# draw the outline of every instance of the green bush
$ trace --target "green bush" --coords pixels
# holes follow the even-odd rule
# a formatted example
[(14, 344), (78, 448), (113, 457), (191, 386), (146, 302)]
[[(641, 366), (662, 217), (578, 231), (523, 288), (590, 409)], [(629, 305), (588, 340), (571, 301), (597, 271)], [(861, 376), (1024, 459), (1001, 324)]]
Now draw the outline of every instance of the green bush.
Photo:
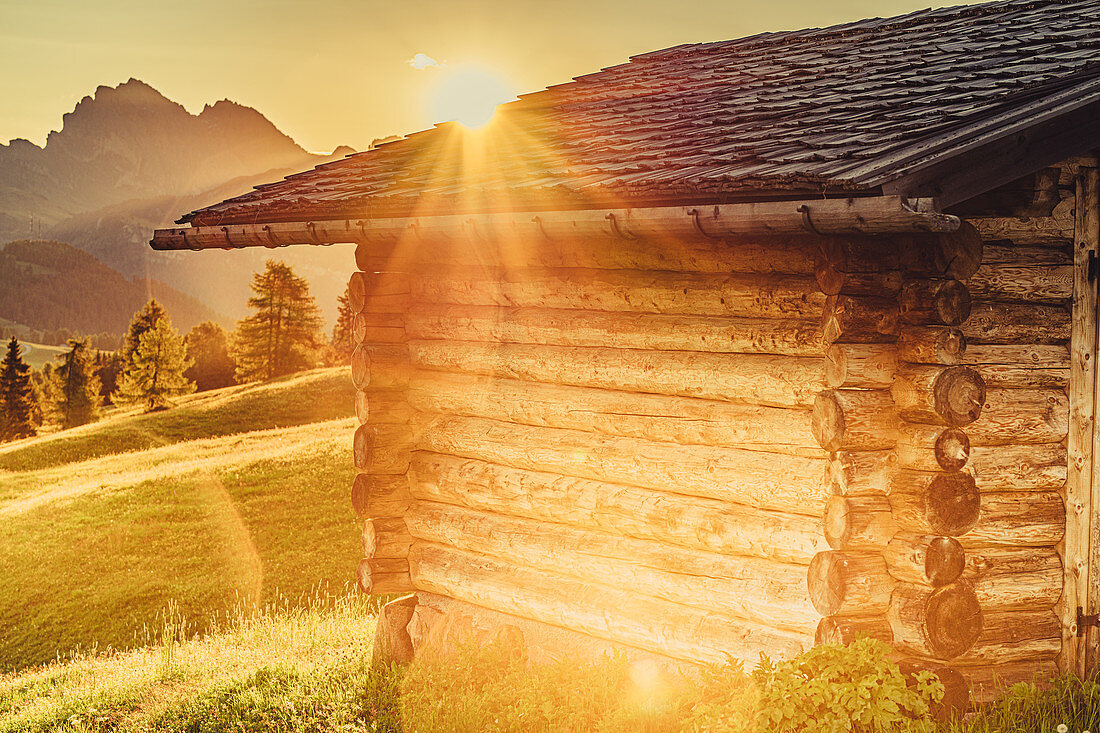
[(792, 660), (776, 663), (764, 658), (748, 680), (731, 685), (728, 680), (740, 672), (739, 666), (733, 666), (727, 671), (710, 669), (703, 679), (701, 702), (695, 705), (687, 722), (687, 730), (730, 731), (764, 730), (777, 733), (811, 730), (827, 733), (875, 733), (888, 731), (930, 733), (936, 729), (931, 716), (931, 706), (943, 698), (944, 688), (934, 674), (922, 671), (910, 680), (887, 655), (892, 649), (882, 642), (865, 638), (846, 646), (832, 644), (815, 647)]

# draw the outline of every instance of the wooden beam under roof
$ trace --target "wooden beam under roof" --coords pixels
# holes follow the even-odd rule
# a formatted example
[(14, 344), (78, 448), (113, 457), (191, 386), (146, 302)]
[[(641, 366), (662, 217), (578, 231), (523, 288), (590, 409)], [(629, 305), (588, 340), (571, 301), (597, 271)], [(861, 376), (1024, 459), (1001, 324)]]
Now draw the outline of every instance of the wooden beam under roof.
[(424, 241), (444, 237), (469, 237), (475, 239), (507, 239), (519, 237), (547, 237), (610, 236), (632, 239), (661, 238), (720, 238), (741, 235), (866, 235), (917, 232), (950, 233), (960, 228), (959, 218), (939, 212), (930, 200), (912, 200), (897, 196), (770, 202), (697, 206), (676, 206), (609, 210), (537, 211), (399, 218), (376, 218), (186, 227), (157, 230), (150, 243), (153, 249), (170, 250), (221, 248), (228, 249), (254, 246), (275, 247), (303, 244), (323, 245), (414, 237)]

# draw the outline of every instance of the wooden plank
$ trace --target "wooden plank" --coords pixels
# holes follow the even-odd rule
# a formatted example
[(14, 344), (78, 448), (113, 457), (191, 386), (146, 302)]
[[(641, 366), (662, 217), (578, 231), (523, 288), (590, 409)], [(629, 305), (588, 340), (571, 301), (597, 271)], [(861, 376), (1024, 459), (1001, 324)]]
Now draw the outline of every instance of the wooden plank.
[(956, 231), (960, 223), (957, 217), (938, 213), (934, 199), (914, 199), (906, 194), (793, 201), (723, 203), (710, 206), (664, 206), (615, 209), (598, 208), (574, 210), (519, 210), (475, 214), (465, 213), (392, 218), (374, 217), (366, 219), (203, 225), (155, 230), (150, 246), (157, 250), (284, 246), (296, 244), (365, 243), (382, 248), (396, 240), (427, 242), (458, 236), (471, 236), (496, 241), (526, 237), (569, 238), (595, 237), (636, 238), (689, 238), (699, 240), (741, 235), (807, 235), (805, 217), (808, 212), (817, 233), (842, 235)]
[(811, 433), (811, 411), (736, 404), (719, 401), (504, 379), (476, 375), (418, 370), (410, 382), (408, 397), (411, 406), (423, 412), (484, 418), (554, 428), (581, 430), (598, 434), (649, 439), (684, 444), (719, 445), (810, 457), (822, 457), (822, 452)]
[[(1090, 242), (1083, 236), (1076, 236), (1074, 249), (1073, 317), (1071, 323), (1071, 351), (1069, 399), (1070, 417), (1068, 443), (1069, 469), (1066, 490), (1066, 531), (1064, 549), (1064, 591), (1061, 611), (1063, 652), (1061, 662), (1063, 671), (1085, 675), (1085, 656), (1077, 638), (1076, 608), (1087, 603), (1089, 567), (1088, 561), (1093, 469), (1097, 327), (1097, 284), (1089, 278), (1089, 257), (1097, 253), (1097, 240)], [(1077, 209), (1075, 233), (1083, 235), (1088, 224), (1086, 211), (1090, 194), (1094, 209), (1096, 204), (1095, 168), (1077, 178)]]
[[(1087, 574), (1084, 579), (1087, 596), (1083, 604), (1086, 613), (1100, 612), (1100, 590), (1097, 586), (1100, 574), (1100, 522), (1094, 521), (1094, 513), (1100, 506), (1100, 482), (1096, 464), (1097, 453), (1100, 448), (1100, 433), (1095, 429), (1096, 401), (1097, 309), (1100, 305), (1097, 298), (1100, 274), (1090, 284), (1091, 309), (1082, 312), (1079, 317), (1091, 326), (1092, 342), (1089, 353), (1094, 357), (1092, 379), (1085, 385), (1092, 390), (1084, 396), (1093, 402), (1092, 444), (1083, 448), (1090, 449), (1093, 465), (1091, 481), (1081, 487), (1087, 490), (1085, 512), (1074, 519), (1074, 531), (1087, 534)], [(1100, 251), (1100, 175), (1094, 159), (1092, 167), (1082, 167), (1078, 179), (1075, 231), (1075, 255), (1078, 250), (1094, 252)], [(1100, 628), (1090, 627), (1085, 638), (1083, 675), (1095, 675), (1100, 657)], [(1075, 612), (1075, 608), (1067, 608), (1067, 611)], [(1067, 516), (1067, 530), (1070, 523)]]
[(447, 340), (655, 350), (775, 354), (795, 356), (821, 356), (827, 345), (822, 334), (821, 313), (812, 314), (809, 320), (748, 319), (725, 316), (695, 316), (542, 308), (503, 308), (492, 306), (422, 306), (411, 308), (404, 328), (410, 340)]
[[(459, 372), (519, 380), (653, 394), (662, 394), (784, 408), (812, 408), (815, 397), (825, 387), (824, 358), (792, 357), (763, 354), (724, 354), (701, 352), (684, 352), (446, 341), (412, 341), (409, 345), (411, 362), (420, 369)], [(353, 353), (353, 376), (356, 361)]]
[(749, 556), (733, 556), (675, 547), (662, 542), (633, 539), (612, 533), (577, 529), (568, 526), (419, 500), (407, 516), (410, 532), (419, 541), (430, 542), (488, 556), (521, 567), (552, 572), (597, 585), (613, 581), (617, 587), (707, 611), (713, 611), (769, 627), (811, 634), (820, 620), (806, 591), (807, 567), (787, 564)]
[[(1097, 82), (1091, 81), (1059, 93), (1060, 99), (1048, 97), (1025, 113), (1027, 105), (1005, 114), (1018, 116), (1015, 121), (986, 128), (985, 132), (957, 145), (950, 155), (924, 155), (922, 160), (891, 166), (895, 179), (882, 184), (882, 191), (887, 194), (929, 195), (933, 191), (940, 205), (945, 209), (1063, 159), (1085, 148), (1100, 144), (1100, 105)], [(951, 134), (935, 136), (935, 144), (943, 146)], [(858, 170), (847, 172), (851, 176), (858, 176)]]
[(734, 503), (624, 485), (503, 466), (482, 461), (416, 451), (410, 467), (410, 489), (416, 501), (439, 502), (489, 512), (503, 512), (548, 524), (555, 523), (586, 530), (601, 530), (617, 536), (659, 542), (667, 545), (733, 556), (746, 555), (807, 567), (815, 553), (829, 549), (818, 518), (772, 512), (764, 513)]

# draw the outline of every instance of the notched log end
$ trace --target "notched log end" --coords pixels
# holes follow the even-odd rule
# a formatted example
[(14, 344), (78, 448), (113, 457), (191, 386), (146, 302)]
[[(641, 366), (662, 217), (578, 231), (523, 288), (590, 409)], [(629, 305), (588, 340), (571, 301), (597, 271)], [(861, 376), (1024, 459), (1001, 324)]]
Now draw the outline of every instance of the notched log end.
[(976, 370), (968, 367), (952, 367), (944, 370), (937, 376), (933, 385), (934, 410), (950, 425), (956, 427), (967, 425), (978, 419), (984, 406), (987, 392), (984, 380)]
[(924, 494), (924, 503), (926, 516), (931, 527), (937, 534), (951, 536), (960, 536), (977, 524), (980, 514), (980, 494), (973, 478), (967, 472), (937, 474), (929, 483)]
[(821, 447), (828, 451), (838, 450), (844, 443), (845, 423), (843, 410), (835, 394), (831, 391), (823, 391), (816, 396), (812, 412), (811, 425), (812, 435)]
[(958, 656), (971, 648), (981, 634), (983, 627), (983, 614), (976, 596), (967, 583), (954, 583), (938, 589), (931, 594), (925, 607), (927, 620), (926, 624), (930, 643), (941, 658), (948, 659)]
[(953, 538), (947, 537), (935, 537), (929, 541), (925, 554), (925, 561), (924, 566), (925, 576), (932, 585), (939, 587), (955, 581), (962, 573), (966, 562), (965, 552), (959, 542)]

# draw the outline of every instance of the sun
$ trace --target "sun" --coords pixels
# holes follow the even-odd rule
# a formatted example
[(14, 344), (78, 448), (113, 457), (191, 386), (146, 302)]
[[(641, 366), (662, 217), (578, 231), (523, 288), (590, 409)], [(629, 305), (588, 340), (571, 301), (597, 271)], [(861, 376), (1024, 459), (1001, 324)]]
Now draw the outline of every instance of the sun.
[(484, 67), (470, 65), (444, 70), (431, 93), (431, 112), (433, 120), (438, 122), (457, 121), (468, 129), (480, 128), (492, 120), (497, 106), (513, 98), (515, 94), (501, 75)]

